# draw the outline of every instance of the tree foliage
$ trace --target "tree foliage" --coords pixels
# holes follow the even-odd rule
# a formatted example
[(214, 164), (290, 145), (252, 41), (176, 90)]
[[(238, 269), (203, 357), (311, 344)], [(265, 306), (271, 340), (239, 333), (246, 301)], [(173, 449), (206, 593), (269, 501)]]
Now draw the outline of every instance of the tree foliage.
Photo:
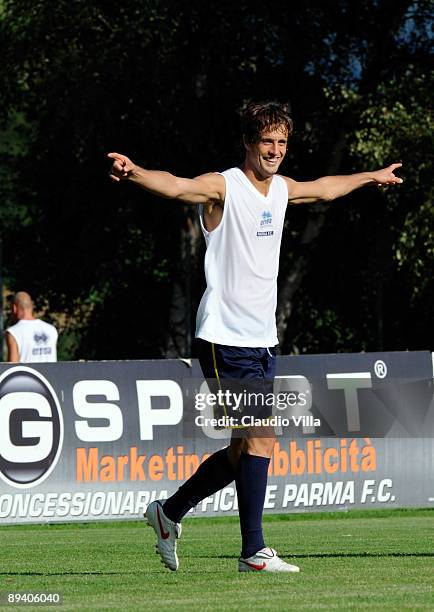
[(113, 185), (107, 180), (107, 151), (122, 151), (139, 163), (189, 177), (240, 162), (239, 109), (251, 98), (290, 100), (296, 128), (283, 172), (300, 180), (327, 174), (361, 171), (398, 160), (404, 161), (402, 188), (381, 193), (367, 189), (329, 206), (311, 206), (289, 210), (281, 257), (279, 320), (283, 351), (315, 351), (429, 348), (427, 334), (431, 321), (432, 283), (427, 273), (433, 257), (432, 152), (432, 120), (429, 115), (431, 40), (430, 2), (423, 0), (305, 0), (264, 2), (133, 0), (124, 5), (87, 1), (3, 0), (0, 13), (2, 64), (0, 70), (0, 186), (5, 274), (9, 288), (26, 288), (38, 298), (48, 299), (51, 310), (66, 313), (63, 358), (135, 358), (189, 353), (193, 324), (191, 314), (203, 288), (201, 265), (203, 250), (194, 209), (166, 202), (126, 185)]

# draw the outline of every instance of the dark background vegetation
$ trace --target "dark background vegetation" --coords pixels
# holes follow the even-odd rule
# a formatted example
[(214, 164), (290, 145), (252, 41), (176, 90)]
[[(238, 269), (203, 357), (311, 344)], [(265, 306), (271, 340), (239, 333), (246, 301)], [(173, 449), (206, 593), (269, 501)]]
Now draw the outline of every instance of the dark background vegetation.
[(432, 3), (426, 0), (321, 0), (264, 1), (132, 0), (122, 3), (91, 0), (0, 0), (0, 214), (5, 285), (11, 290), (28, 290), (47, 312), (61, 327), (60, 354), (63, 359), (117, 359), (191, 355), (195, 310), (204, 286), (202, 266), (204, 248), (194, 208), (156, 198), (131, 186), (110, 184), (106, 152), (117, 151), (148, 167), (190, 176), (240, 163), (239, 109), (250, 99), (276, 99), (290, 102), (295, 126), (283, 172), (296, 179), (364, 171), (402, 160), (404, 185), (385, 191), (365, 189), (330, 204), (289, 208), (280, 259), (278, 322), (282, 353), (432, 349), (433, 255), (433, 120), (429, 109), (432, 84)]

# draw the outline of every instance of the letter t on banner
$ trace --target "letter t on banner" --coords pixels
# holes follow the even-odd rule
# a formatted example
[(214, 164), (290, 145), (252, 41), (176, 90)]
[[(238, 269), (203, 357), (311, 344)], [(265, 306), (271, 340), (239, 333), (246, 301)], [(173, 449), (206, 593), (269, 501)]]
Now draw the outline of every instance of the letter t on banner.
[(370, 372), (359, 372), (357, 373), (349, 373), (327, 374), (327, 384), (329, 389), (334, 390), (344, 390), (348, 431), (360, 431), (360, 416), (358, 400), (357, 389), (372, 388), (372, 384)]

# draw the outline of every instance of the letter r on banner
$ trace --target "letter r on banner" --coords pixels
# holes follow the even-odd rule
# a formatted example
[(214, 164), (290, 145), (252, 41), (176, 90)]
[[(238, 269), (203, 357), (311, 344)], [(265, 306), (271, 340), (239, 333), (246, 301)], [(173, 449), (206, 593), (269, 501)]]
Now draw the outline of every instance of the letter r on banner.
[[(149, 440), (153, 439), (153, 426), (164, 425), (176, 425), (181, 421), (183, 414), (183, 400), (181, 388), (174, 380), (140, 380), (136, 382), (139, 412), (140, 434), (141, 440)], [(164, 409), (152, 409), (152, 397), (165, 397), (169, 399), (169, 407)]]

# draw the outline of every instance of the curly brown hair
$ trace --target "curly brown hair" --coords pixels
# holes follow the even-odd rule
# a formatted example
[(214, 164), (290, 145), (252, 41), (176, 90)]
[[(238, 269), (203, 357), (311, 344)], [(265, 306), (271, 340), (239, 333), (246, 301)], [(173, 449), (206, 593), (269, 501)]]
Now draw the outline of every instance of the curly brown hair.
[(244, 111), (242, 117), (242, 132), (245, 143), (252, 144), (259, 141), (263, 132), (283, 127), (287, 133), (288, 139), (293, 131), (293, 122), (289, 115), (289, 105), (273, 101), (267, 102), (250, 102)]

